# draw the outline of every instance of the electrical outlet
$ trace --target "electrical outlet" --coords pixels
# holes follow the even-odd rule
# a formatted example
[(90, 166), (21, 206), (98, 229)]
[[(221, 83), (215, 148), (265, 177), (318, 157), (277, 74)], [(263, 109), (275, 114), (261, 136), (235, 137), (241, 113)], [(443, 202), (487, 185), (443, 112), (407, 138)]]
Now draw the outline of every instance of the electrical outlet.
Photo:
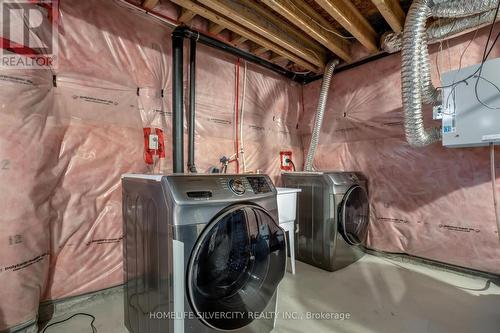
[(148, 148), (152, 150), (158, 150), (159, 148), (159, 139), (158, 135), (154, 134), (150, 134), (149, 137), (149, 146)]
[(292, 152), (290, 151), (281, 151), (280, 154), (280, 169), (283, 171), (293, 171), (293, 165), (288, 161), (293, 161), (292, 158)]

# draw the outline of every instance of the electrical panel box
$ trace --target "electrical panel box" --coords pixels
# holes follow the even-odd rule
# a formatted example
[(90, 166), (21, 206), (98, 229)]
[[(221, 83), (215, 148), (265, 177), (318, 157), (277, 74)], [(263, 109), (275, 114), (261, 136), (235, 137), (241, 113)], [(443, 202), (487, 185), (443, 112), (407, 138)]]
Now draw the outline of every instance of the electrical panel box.
[(480, 72), (480, 64), (442, 74), (443, 98), (443, 103), (439, 110), (442, 121), (442, 127), (443, 145), (449, 147), (473, 147), (486, 146), (492, 143), (500, 143), (500, 58), (484, 62), (482, 70)]

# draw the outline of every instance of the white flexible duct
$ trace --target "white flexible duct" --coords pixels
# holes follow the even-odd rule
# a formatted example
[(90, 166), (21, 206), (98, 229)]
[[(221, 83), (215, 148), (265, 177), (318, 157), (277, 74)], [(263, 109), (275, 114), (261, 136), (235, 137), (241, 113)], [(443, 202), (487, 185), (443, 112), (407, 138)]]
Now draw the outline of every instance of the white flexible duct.
[(422, 110), (423, 101), (430, 104), (440, 100), (440, 96), (437, 90), (433, 87), (430, 74), (427, 44), (428, 33), (426, 27), (427, 20), (432, 16), (443, 17), (461, 17), (475, 15), (491, 10), (496, 7), (498, 0), (484, 0), (480, 1), (460, 0), (415, 0), (412, 4), (408, 13), (403, 33), (402, 56), (402, 87), (403, 107), (405, 115), (405, 132), (408, 143), (412, 146), (419, 147), (428, 145), (441, 139), (441, 132), (440, 128), (425, 129)]
[(314, 125), (310, 145), (305, 164), (304, 170), (308, 172), (313, 171), (312, 169), (314, 157), (319, 141), (320, 134), (328, 97), (331, 81), (335, 67), (339, 63), (339, 59), (334, 59), (329, 62), (326, 67), (325, 70), (316, 113)]

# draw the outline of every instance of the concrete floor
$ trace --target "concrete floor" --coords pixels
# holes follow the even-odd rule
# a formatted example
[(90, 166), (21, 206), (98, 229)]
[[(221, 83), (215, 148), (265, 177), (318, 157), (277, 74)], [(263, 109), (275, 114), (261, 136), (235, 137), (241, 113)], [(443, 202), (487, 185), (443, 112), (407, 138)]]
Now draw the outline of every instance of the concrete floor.
[[(498, 333), (500, 329), (500, 289), (499, 285), (485, 279), (461, 275), (424, 265), (366, 255), (362, 260), (340, 271), (331, 273), (297, 262), (297, 275), (287, 274), (279, 289), (278, 309), (280, 313), (274, 333), (324, 332), (347, 333)], [(69, 317), (73, 313), (82, 311), (94, 314), (96, 318), (95, 325), (99, 333), (127, 333), (123, 323), (122, 293), (116, 293), (103, 300), (93, 302), (79, 308), (74, 308), (64, 316), (52, 319), (55, 321)], [(45, 333), (89, 333), (89, 318), (77, 317), (68, 322), (49, 328)], [(350, 320), (321, 319), (317, 320), (305, 318), (313, 312), (329, 316), (337, 314), (350, 314)], [(285, 313), (290, 317), (303, 319), (284, 319), (281, 313)]]

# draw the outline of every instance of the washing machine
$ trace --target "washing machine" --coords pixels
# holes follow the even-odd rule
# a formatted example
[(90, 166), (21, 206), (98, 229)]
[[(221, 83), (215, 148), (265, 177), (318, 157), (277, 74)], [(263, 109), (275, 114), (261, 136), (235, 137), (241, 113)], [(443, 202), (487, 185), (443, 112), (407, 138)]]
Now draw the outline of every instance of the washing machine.
[(298, 260), (329, 271), (335, 271), (345, 267), (360, 259), (364, 254), (364, 246), (366, 242), (369, 220), (369, 205), (366, 179), (361, 174), (353, 172), (291, 172), (282, 174), (283, 184), (287, 187), (300, 188), (297, 205), (295, 255)]
[(124, 245), (124, 289), (125, 323), (130, 333), (212, 333), (226, 331), (241, 333), (268, 333), (275, 327), (277, 288), (285, 273), (286, 259), (285, 234), (278, 224), (276, 190), (270, 178), (264, 175), (243, 176), (239, 175), (131, 175), (122, 176), (123, 194)]

